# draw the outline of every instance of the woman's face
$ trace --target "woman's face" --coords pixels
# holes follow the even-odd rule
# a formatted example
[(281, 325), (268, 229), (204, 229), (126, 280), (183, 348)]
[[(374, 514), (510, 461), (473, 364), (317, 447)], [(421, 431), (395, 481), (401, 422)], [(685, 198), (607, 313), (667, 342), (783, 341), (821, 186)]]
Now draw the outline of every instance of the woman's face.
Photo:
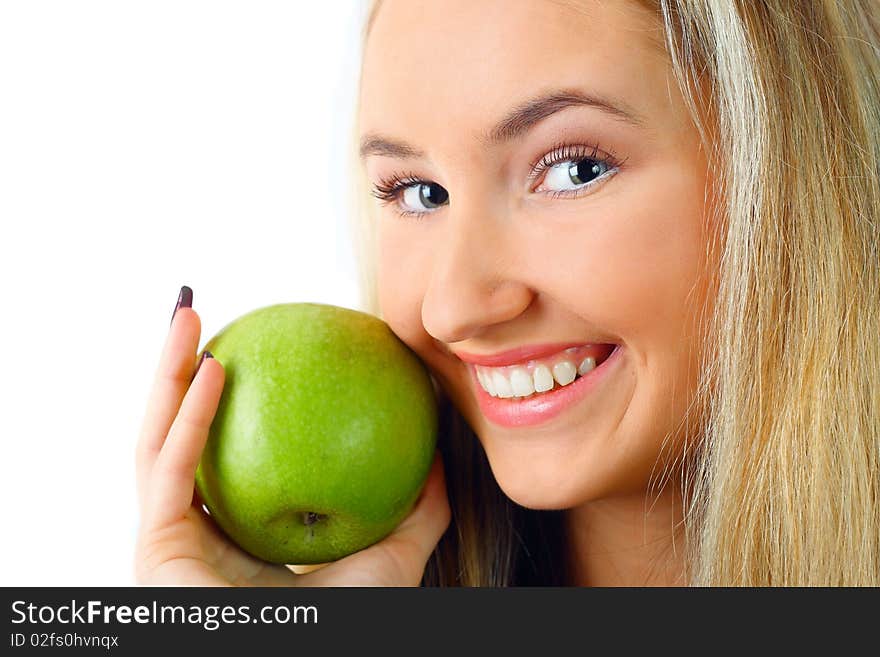
[(679, 457), (685, 433), (679, 427), (696, 386), (702, 342), (697, 310), (708, 294), (700, 276), (708, 241), (707, 162), (662, 48), (662, 35), (647, 11), (632, 1), (385, 0), (376, 16), (365, 50), (359, 123), (363, 161), (378, 204), (378, 287), (382, 314), (394, 331), (423, 359), (479, 437), (500, 487), (516, 502), (532, 508), (568, 508), (596, 499), (643, 491), (660, 460)]

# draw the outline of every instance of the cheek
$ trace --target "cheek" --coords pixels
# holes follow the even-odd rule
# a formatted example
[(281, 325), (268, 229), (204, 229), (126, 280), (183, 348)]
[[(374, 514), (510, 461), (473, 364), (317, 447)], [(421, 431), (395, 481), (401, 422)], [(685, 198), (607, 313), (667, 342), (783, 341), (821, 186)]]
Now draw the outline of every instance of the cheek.
[[(660, 169), (642, 174), (631, 186), (608, 195), (581, 215), (577, 234), (569, 233), (564, 240), (549, 238), (560, 262), (569, 263), (564, 275), (559, 267), (539, 283), (560, 303), (567, 303), (569, 313), (585, 320), (597, 329), (619, 338), (628, 347), (627, 374), (621, 377), (620, 406), (609, 414), (608, 421), (591, 440), (579, 442), (578, 454), (584, 471), (593, 474), (591, 486), (608, 487), (602, 491), (639, 489), (654, 469), (658, 456), (674, 458), (681, 448), (682, 433), (661, 448), (668, 434), (676, 432), (696, 389), (703, 338), (694, 331), (697, 306), (704, 300), (701, 281), (707, 237), (704, 230), (704, 177), (696, 177), (691, 171)], [(683, 427), (688, 434), (694, 427)]]
[(604, 297), (609, 309), (611, 326), (619, 327), (624, 340), (629, 344), (635, 383), (634, 394), (620, 427), (630, 440), (620, 452), (622, 463), (640, 463), (644, 474), (653, 471), (658, 457), (664, 461), (675, 459), (681, 449), (682, 440), (699, 429), (683, 422), (697, 387), (703, 336), (695, 331), (700, 305), (705, 302), (703, 280), (707, 239), (705, 223), (704, 191), (705, 177), (694, 174), (694, 170), (662, 168), (649, 173), (632, 196), (621, 222), (612, 229), (603, 230), (600, 238), (608, 258), (600, 261), (597, 280), (607, 281)]
[(706, 237), (703, 230), (703, 177), (695, 176), (693, 169), (669, 169), (668, 165), (644, 171), (622, 184), (579, 218), (576, 230), (566, 221), (564, 239), (555, 228), (544, 239), (543, 258), (565, 264), (563, 276), (559, 267), (552, 283), (546, 278), (544, 284), (558, 289), (557, 300), (566, 299), (575, 313), (586, 318), (599, 329), (614, 333), (636, 350), (636, 355), (644, 359), (651, 355), (660, 358), (670, 344), (681, 342), (690, 332), (688, 324), (694, 312), (690, 305), (702, 269)]
[(378, 302), (384, 319), (396, 334), (410, 346), (418, 351), (429, 338), (423, 328), (421, 318), (421, 304), (428, 278), (428, 263), (421, 249), (415, 246), (406, 228), (387, 224), (391, 219), (382, 216), (378, 236), (377, 271)]

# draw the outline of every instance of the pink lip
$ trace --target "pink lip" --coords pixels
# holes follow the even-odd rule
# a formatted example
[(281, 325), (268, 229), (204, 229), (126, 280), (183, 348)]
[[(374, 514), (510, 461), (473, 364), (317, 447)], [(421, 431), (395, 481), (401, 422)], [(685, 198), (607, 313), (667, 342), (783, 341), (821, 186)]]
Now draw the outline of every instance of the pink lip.
[(555, 354), (571, 347), (582, 346), (590, 343), (574, 342), (529, 345), (506, 351), (487, 355), (472, 354), (458, 351), (454, 351), (455, 355), (464, 362), (490, 367), (498, 367), (523, 363), (532, 360)]
[[(483, 389), (478, 380), (473, 365), (469, 367), (478, 403), (485, 417), (491, 422), (506, 427), (520, 427), (537, 425), (548, 421), (581, 400), (607, 378), (610, 372), (621, 359), (622, 347), (618, 344), (609, 356), (593, 370), (568, 385), (549, 392), (525, 398), (499, 398), (491, 396)], [(552, 353), (559, 350), (554, 346)]]

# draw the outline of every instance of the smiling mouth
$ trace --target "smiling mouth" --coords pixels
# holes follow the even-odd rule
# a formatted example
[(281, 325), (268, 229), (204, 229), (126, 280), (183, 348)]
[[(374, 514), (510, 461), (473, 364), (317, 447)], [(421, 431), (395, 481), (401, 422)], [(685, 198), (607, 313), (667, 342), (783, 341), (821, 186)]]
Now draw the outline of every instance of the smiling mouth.
[(618, 346), (613, 344), (591, 344), (578, 347), (571, 347), (550, 357), (531, 360), (525, 363), (502, 367), (491, 367), (479, 365), (473, 365), (477, 380), (482, 388), (493, 397), (505, 399), (522, 399), (541, 396), (567, 386), (587, 374), (607, 360)]

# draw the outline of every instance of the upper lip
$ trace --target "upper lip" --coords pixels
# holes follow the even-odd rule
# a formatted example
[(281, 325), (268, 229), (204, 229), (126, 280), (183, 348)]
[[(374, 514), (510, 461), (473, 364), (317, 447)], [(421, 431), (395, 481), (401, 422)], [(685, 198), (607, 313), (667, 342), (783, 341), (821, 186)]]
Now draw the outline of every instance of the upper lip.
[(457, 350), (453, 350), (454, 354), (463, 361), (477, 365), (492, 367), (498, 367), (517, 364), (555, 354), (568, 348), (584, 346), (591, 344), (608, 344), (604, 343), (567, 342), (565, 343), (541, 344), (528, 345), (492, 354), (476, 354)]

